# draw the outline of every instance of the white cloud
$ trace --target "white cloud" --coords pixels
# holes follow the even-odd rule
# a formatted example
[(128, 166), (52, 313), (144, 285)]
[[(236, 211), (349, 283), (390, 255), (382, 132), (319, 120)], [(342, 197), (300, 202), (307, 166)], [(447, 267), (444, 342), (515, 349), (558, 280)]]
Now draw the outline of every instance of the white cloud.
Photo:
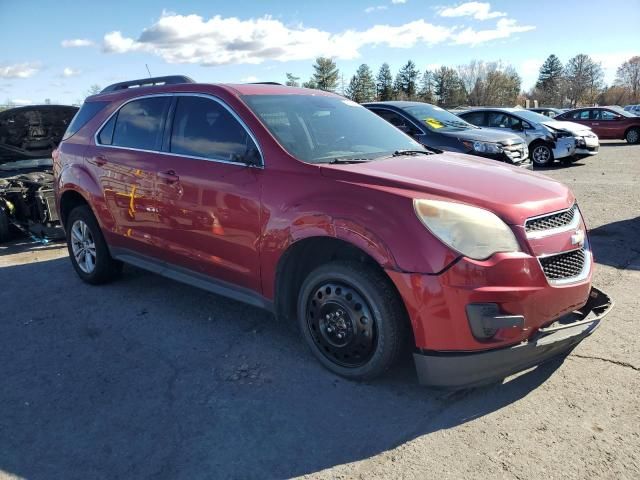
[(371, 6), (364, 9), (364, 12), (367, 13), (371, 13), (376, 11), (380, 11), (387, 10), (388, 7), (385, 5), (379, 5), (377, 6)]
[(484, 20), (506, 16), (506, 13), (497, 11), (491, 12), (491, 7), (490, 3), (480, 2), (469, 2), (453, 7), (447, 7), (439, 9), (439, 15), (443, 17), (457, 17), (470, 16), (477, 20)]
[(28, 78), (32, 76), (39, 71), (39, 64), (29, 63), (27, 62), (25, 63), (9, 65), (0, 65), (0, 78)]
[(88, 39), (70, 39), (68, 40), (64, 40), (61, 42), (61, 46), (65, 48), (82, 47), (88, 47), (93, 46), (96, 44), (94, 42)]
[(251, 75), (241, 79), (239, 80), (243, 83), (252, 83), (257, 82), (259, 81), (258, 77)]
[(108, 53), (147, 52), (159, 56), (169, 63), (187, 63), (207, 66), (231, 64), (258, 64), (268, 60), (282, 61), (309, 60), (321, 56), (333, 57), (337, 59), (354, 59), (360, 57), (360, 49), (366, 46), (386, 46), (390, 48), (410, 48), (416, 45), (433, 45), (450, 43), (460, 45), (475, 45), (497, 39), (506, 38), (515, 33), (531, 30), (536, 27), (520, 25), (513, 19), (500, 19), (495, 28), (477, 31), (471, 28), (449, 27), (431, 24), (421, 19), (397, 26), (385, 25), (375, 25), (365, 30), (348, 30), (338, 33), (334, 33), (301, 25), (287, 26), (270, 16), (245, 20), (217, 15), (207, 20), (198, 15), (179, 15), (163, 12), (161, 18), (154, 24), (143, 30), (137, 39), (126, 37), (118, 30), (104, 35), (103, 50)]
[(453, 37), (454, 43), (458, 45), (468, 45), (473, 46), (485, 43), (494, 40), (507, 38), (516, 33), (520, 33), (530, 31), (536, 28), (530, 25), (519, 25), (515, 19), (501, 18), (497, 23), (495, 29), (475, 30), (472, 28), (468, 28), (456, 33)]
[(406, 0), (391, 0), (391, 3), (394, 4), (404, 4), (408, 1)]
[(79, 75), (82, 72), (79, 70), (68, 67), (66, 67), (63, 69), (62, 76), (65, 77), (70, 77)]
[(634, 56), (638, 55), (638, 52), (626, 51), (628, 52), (602, 53), (597, 53), (590, 55), (594, 60), (601, 63), (605, 76), (605, 82), (609, 84), (613, 83), (615, 79), (617, 69), (620, 65)]

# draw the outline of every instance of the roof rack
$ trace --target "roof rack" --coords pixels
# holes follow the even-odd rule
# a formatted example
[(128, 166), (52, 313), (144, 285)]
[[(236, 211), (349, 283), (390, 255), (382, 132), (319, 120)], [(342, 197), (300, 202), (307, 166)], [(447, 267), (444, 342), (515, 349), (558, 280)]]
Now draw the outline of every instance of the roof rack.
[(146, 78), (115, 83), (104, 88), (100, 93), (114, 92), (115, 91), (122, 90), (134, 87), (139, 87), (159, 85), (181, 84), (188, 83), (195, 83), (195, 81), (189, 77), (181, 75), (176, 75), (172, 76), (167, 76)]
[(277, 85), (282, 86), (282, 84), (277, 82), (269, 81), (266, 81), (262, 82), (249, 82), (249, 84), (255, 84), (272, 85)]

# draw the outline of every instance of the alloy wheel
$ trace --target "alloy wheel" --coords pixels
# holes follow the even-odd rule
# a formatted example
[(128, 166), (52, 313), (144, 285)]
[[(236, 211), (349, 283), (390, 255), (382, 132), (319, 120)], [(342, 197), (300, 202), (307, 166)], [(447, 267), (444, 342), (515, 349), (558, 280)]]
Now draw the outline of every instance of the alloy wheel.
[(640, 139), (640, 130), (634, 129), (632, 129), (627, 133), (626, 138), (627, 142), (630, 143), (637, 143)]
[(533, 152), (533, 158), (534, 162), (540, 165), (544, 165), (548, 163), (551, 157), (551, 153), (548, 147), (544, 146), (537, 146)]
[(87, 274), (91, 274), (94, 270), (96, 266), (96, 245), (92, 234), (86, 223), (82, 220), (76, 220), (73, 224), (71, 230), (71, 241), (72, 251), (76, 262), (81, 271)]

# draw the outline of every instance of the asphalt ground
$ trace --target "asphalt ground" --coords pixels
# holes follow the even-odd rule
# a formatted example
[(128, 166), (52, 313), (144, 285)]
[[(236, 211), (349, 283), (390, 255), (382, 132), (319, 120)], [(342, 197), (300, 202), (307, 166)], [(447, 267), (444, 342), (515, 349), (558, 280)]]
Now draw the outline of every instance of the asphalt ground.
[(73, 271), (62, 244), (41, 245), (21, 238), (0, 248), (0, 478), (56, 479), (207, 478), (278, 478), (304, 476), (311, 478), (505, 478), (638, 479), (640, 470), (640, 146), (604, 141), (598, 156), (542, 172), (571, 186), (586, 219), (597, 264), (594, 283), (615, 298), (616, 306), (597, 331), (568, 355), (499, 384), (452, 393), (419, 386), (409, 357), (383, 379), (369, 383), (354, 383), (332, 376), (311, 357), (293, 327), (277, 321), (263, 311), (127, 266), (121, 280), (99, 288), (83, 284)]

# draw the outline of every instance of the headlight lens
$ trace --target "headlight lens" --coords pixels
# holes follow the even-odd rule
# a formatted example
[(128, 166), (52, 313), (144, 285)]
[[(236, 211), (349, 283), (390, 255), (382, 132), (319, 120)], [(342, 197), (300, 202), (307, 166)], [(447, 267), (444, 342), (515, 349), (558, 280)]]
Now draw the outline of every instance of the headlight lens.
[(518, 243), (512, 231), (503, 221), (490, 211), (468, 205), (444, 201), (421, 199), (414, 199), (414, 209), (419, 219), (436, 237), (451, 248), (472, 259), (483, 260), (498, 252), (515, 252), (520, 251)]
[(462, 143), (468, 148), (480, 153), (498, 154), (502, 153), (503, 149), (500, 145), (493, 143), (477, 141), (471, 142), (473, 141), (463, 141)]

